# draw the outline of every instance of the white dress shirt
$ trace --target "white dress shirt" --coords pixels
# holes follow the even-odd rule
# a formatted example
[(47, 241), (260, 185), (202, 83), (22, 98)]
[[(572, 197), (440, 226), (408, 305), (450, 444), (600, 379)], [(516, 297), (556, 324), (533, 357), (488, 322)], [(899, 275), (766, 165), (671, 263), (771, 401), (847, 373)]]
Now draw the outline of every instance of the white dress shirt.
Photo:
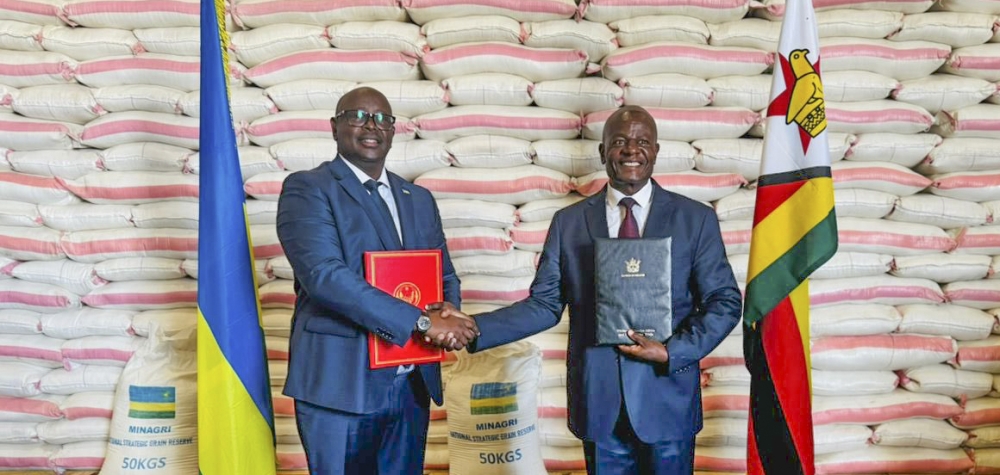
[[(617, 238), (620, 227), (625, 215), (625, 211), (624, 207), (619, 205), (620, 200), (626, 196), (626, 195), (608, 185), (606, 196), (606, 212), (609, 236), (613, 238)], [(642, 236), (650, 208), (652, 196), (653, 186), (651, 179), (637, 192), (631, 196), (637, 203), (632, 207), (632, 211), (637, 223), (639, 231), (639, 235)]]

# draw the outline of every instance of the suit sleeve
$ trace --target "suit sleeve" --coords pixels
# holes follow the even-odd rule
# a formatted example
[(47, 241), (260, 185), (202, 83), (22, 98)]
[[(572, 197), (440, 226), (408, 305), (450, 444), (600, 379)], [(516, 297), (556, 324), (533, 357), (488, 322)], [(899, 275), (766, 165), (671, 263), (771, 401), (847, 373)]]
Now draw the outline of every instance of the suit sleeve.
[(727, 259), (718, 221), (713, 213), (705, 213), (700, 230), (695, 236), (696, 244), (691, 277), (692, 294), (695, 300), (693, 312), (666, 342), (669, 357), (668, 368), (661, 368), (671, 373), (697, 363), (711, 352), (732, 330), (740, 320), (742, 301), (731, 267)]
[(409, 339), (421, 310), (373, 287), (361, 276), (346, 265), (336, 219), (328, 195), (323, 191), (329, 184), (314, 183), (306, 174), (291, 174), (285, 181), (278, 203), (277, 222), (277, 233), (285, 253), (295, 271), (296, 281), (312, 301), (330, 310), (329, 315), (313, 315), (313, 318), (345, 319), (371, 332), (376, 332), (395, 344), (402, 346)]
[(474, 316), (481, 335), (468, 348), (470, 353), (498, 346), (525, 338), (550, 328), (559, 323), (565, 302), (562, 292), (561, 259), (560, 221), (558, 213), (552, 220), (536, 273), (529, 290), (529, 297), (508, 307)]

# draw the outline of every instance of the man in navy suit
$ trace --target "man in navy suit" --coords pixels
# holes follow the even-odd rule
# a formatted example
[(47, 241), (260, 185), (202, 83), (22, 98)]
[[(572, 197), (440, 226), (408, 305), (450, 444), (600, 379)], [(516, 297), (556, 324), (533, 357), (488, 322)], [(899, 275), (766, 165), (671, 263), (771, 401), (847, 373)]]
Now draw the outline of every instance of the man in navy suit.
[(410, 249), (441, 249), (443, 256), (444, 297), (452, 306), (459, 306), (459, 283), (447, 251), (439, 213), (430, 192), (383, 169), (394, 134), (394, 119), (387, 99), (375, 89), (361, 88), (348, 92), (340, 100), (331, 123), (339, 157), (308, 171), (293, 173), (284, 182), (277, 213), (277, 233), (295, 274), (296, 305), (292, 324), (289, 365), (284, 394), (295, 399), (297, 424), (312, 475), (391, 475), (422, 474), (430, 399), (442, 404), (441, 374), (438, 363), (369, 370), (367, 334), (372, 333), (401, 347), (418, 330), (430, 339), (459, 349), (475, 335), (475, 325), (470, 319), (442, 319), (439, 311), (426, 312), (369, 285), (364, 278), (363, 255), (366, 251)]
[[(677, 475), (693, 473), (694, 438), (702, 426), (699, 362), (728, 335), (740, 320), (741, 296), (725, 253), (718, 222), (712, 208), (663, 189), (651, 178), (658, 150), (656, 122), (643, 108), (633, 106), (619, 109), (606, 121), (600, 153), (610, 181), (605, 191), (557, 212), (552, 220), (529, 297), (509, 307), (475, 316), (481, 335), (468, 346), (471, 351), (487, 349), (532, 335), (558, 324), (564, 306), (569, 305), (568, 392), (569, 427), (584, 443), (587, 470), (590, 475)], [(611, 237), (627, 238), (672, 236), (672, 287), (673, 335), (665, 341), (654, 341), (630, 331), (634, 345), (612, 347), (595, 345), (594, 239)], [(444, 315), (464, 315), (451, 308)]]

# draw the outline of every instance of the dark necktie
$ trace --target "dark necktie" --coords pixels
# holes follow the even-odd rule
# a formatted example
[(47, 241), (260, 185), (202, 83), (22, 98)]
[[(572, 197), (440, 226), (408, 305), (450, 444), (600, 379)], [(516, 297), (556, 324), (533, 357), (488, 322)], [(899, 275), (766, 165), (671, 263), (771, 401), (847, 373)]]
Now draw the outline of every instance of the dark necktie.
[(640, 236), (637, 222), (632, 210), (633, 206), (637, 204), (635, 200), (629, 197), (624, 197), (619, 202), (619, 206), (623, 206), (625, 210), (625, 214), (619, 227), (618, 238), (639, 238)]
[(374, 180), (369, 180), (364, 183), (364, 187), (368, 190), (370, 197), (374, 202), (388, 228), (396, 239), (397, 244), (399, 244), (399, 236), (390, 211), (385, 201), (380, 194), (378, 188), (382, 184)]

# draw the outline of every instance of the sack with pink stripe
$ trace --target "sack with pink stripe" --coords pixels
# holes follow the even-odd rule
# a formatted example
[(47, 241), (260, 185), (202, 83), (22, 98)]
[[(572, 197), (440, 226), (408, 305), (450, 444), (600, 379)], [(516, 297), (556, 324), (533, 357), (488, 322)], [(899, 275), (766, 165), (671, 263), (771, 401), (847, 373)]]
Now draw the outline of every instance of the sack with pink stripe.
[(136, 204), (170, 200), (183, 201), (196, 201), (198, 197), (198, 177), (193, 175), (174, 173), (138, 172), (105, 172), (89, 174), (77, 180), (58, 179), (61, 184), (78, 196), (91, 203), (126, 204)]
[[(655, 173), (652, 178), (664, 189), (674, 192), (695, 200), (704, 201), (714, 201), (731, 194), (748, 183), (741, 175), (725, 173), (703, 173), (696, 171), (668, 173)], [(601, 191), (607, 183), (607, 175), (605, 171), (599, 171), (580, 178), (575, 179), (577, 192), (585, 196), (591, 196)]]
[[(308, 468), (306, 457), (304, 450), (300, 444), (276, 444), (276, 462), (278, 470), (304, 470)], [(428, 452), (425, 456), (425, 465), (427, 459), (430, 455)], [(447, 470), (447, 463), (444, 469)]]
[(734, 447), (730, 446), (720, 447), (714, 447), (696, 446), (694, 456), (694, 467), (700, 474), (704, 471), (713, 472), (736, 472), (743, 473), (747, 468), (747, 460), (745, 447)]
[(13, 170), (23, 173), (44, 176), (51, 176), (69, 179), (77, 179), (89, 173), (103, 171), (106, 167), (101, 156), (97, 150), (88, 149), (84, 150), (56, 150), (9, 152), (7, 156), (7, 160)]
[(499, 15), (509, 17), (520, 22), (533, 22), (571, 18), (578, 12), (574, 0), (542, 0), (528, 4), (513, 3), (493, 1), (445, 0), (403, 0), (402, 4), (406, 11), (414, 22), (421, 25), (437, 19), (486, 15)]
[(973, 371), (959, 370), (945, 364), (938, 364), (905, 370), (900, 376), (900, 383), (902, 387), (912, 392), (938, 394), (962, 400), (980, 398), (988, 395), (992, 388), (993, 376), (989, 374)]
[(16, 279), (5, 279), (0, 282), (0, 309), (18, 309), (34, 311), (42, 313), (53, 313), (80, 307), (81, 301), (79, 295), (56, 285), (24, 281)]
[(535, 252), (541, 252), (544, 246), (550, 223), (549, 221), (538, 221), (540, 222), (520, 223), (510, 229), (510, 234), (516, 249), (518, 249)]
[(934, 132), (944, 137), (956, 137), (1000, 139), (1000, 105), (992, 104), (977, 104), (953, 111), (943, 111), (938, 114), (936, 126)]
[[(657, 123), (658, 140), (675, 140), (687, 142), (699, 139), (724, 138), (739, 138), (750, 130), (759, 120), (759, 114), (750, 110), (736, 107), (705, 107), (701, 108), (685, 109), (651, 108), (647, 109)], [(583, 134), (586, 139), (601, 140), (605, 123), (615, 111), (613, 110), (590, 113), (583, 120)]]
[(489, 255), (458, 257), (452, 259), (455, 270), (460, 277), (468, 275), (488, 275), (502, 277), (534, 277), (536, 267), (537, 253), (519, 250), (515, 250), (506, 254), (500, 255)]
[[(275, 172), (284, 170), (283, 163), (273, 158), (267, 148), (254, 146), (240, 146), (238, 150), (241, 171), (241, 175), (244, 180), (257, 174), (268, 172)], [(184, 172), (196, 175), (200, 174), (200, 153), (195, 153), (191, 155), (182, 168)]]
[(816, 456), (816, 475), (827, 475), (853, 473), (912, 473), (917, 472), (950, 473), (965, 472), (974, 466), (968, 455), (961, 449), (940, 450), (923, 448), (916, 449), (909, 447), (870, 447), (865, 449), (820, 455)]
[(454, 106), (441, 111), (425, 114), (413, 120), (417, 128), (417, 134), (422, 138), (449, 141), (462, 137), (474, 135), (505, 135), (529, 141), (548, 139), (566, 139), (575, 138), (579, 133), (581, 121), (579, 116), (568, 112), (537, 107), (499, 106)]
[(617, 40), (620, 46), (625, 47), (663, 41), (699, 44), (707, 44), (710, 32), (704, 21), (691, 17), (675, 15), (653, 16), (646, 16), (628, 17), (608, 22), (611, 29), (616, 32)]
[(623, 104), (624, 91), (616, 84), (606, 79), (595, 77), (564, 79), (539, 82), (530, 90), (532, 98), (537, 106), (582, 114), (586, 114), (597, 111), (617, 108)]
[[(708, 24), (710, 35), (709, 45), (718, 46), (729, 46), (753, 48), (758, 50), (773, 51), (777, 49), (780, 32), (780, 22), (774, 22), (762, 19), (748, 18), (741, 20), (715, 24)], [(827, 85), (824, 80), (824, 90)]]
[(607, 23), (635, 17), (640, 17), (650, 15), (676, 15), (693, 17), (707, 22), (716, 23), (737, 20), (745, 16), (748, 10), (748, 2), (741, 0), (732, 0), (724, 2), (717, 2), (695, 1), (680, 3), (670, 3), (650, 2), (639, 0), (583, 0), (580, 5), (580, 13), (588, 20), (603, 23)]
[(258, 293), (262, 308), (283, 308), (290, 309), (294, 308), (296, 297), (293, 280), (279, 279), (261, 286)]
[(78, 124), (84, 124), (104, 114), (104, 110), (98, 106), (91, 89), (77, 84), (66, 84), (62, 85), (46, 85), (21, 88), (18, 96), (12, 103), (13, 111), (30, 118), (68, 122)]
[(872, 429), (864, 425), (848, 424), (835, 424), (831, 425), (818, 425), (813, 427), (815, 450), (815, 454), (828, 454), (863, 449), (869, 446), (872, 435)]
[(113, 282), (93, 291), (81, 299), (88, 306), (104, 309), (139, 310), (147, 310), (192, 307), (197, 305), (197, 282), (191, 279), (175, 279), (166, 281), (133, 281)]
[(502, 277), (482, 275), (470, 275), (463, 278), (461, 294), (463, 302), (474, 303), (486, 303), (504, 305), (509, 305), (528, 296), (528, 291), (534, 276), (520, 277)]
[[(336, 104), (343, 95), (358, 86), (358, 82), (329, 79), (302, 79), (276, 84), (265, 89), (268, 96), (281, 111), (308, 111), (320, 109), (332, 111), (336, 110)], [(415, 81), (401, 81), (405, 83), (417, 82)]]
[(747, 430), (747, 419), (743, 418), (709, 418), (704, 420), (703, 429), (696, 435), (696, 445), (700, 447), (746, 447), (748, 431)]
[(80, 365), (91, 365), (124, 367), (128, 361), (139, 347), (147, 339), (139, 337), (128, 336), (122, 337), (100, 336), (91, 336), (64, 341), (61, 347), (61, 351), (65, 366), (72, 371)]
[(888, 98), (892, 92), (900, 87), (900, 82), (895, 79), (879, 74), (867, 71), (833, 71), (823, 74), (824, 90), (824, 98), (832, 102), (841, 103), (869, 101), (876, 101)]
[(475, 200), (451, 199), (439, 199), (436, 203), (438, 207), (443, 228), (469, 227), (476, 226), (503, 229), (514, 226), (517, 221), (516, 214), (516, 208), (510, 204), (490, 202)]
[(1000, 449), (992, 448), (988, 449), (979, 449), (972, 451), (972, 458), (974, 459), (975, 467), (973, 470), (974, 473), (1000, 473)]
[[(267, 147), (291, 140), (313, 138), (323, 139), (330, 138), (332, 133), (330, 118), (334, 116), (335, 112), (331, 110), (313, 110), (309, 111), (288, 111), (262, 117), (252, 122), (246, 129), (247, 136), (252, 143), (259, 146)], [(395, 132), (394, 141), (400, 141), (412, 139), (415, 130), (414, 125), (410, 120), (404, 117), (397, 117), (395, 125)]]
[(994, 140), (979, 138), (947, 138), (927, 154), (925, 160), (916, 168), (919, 172), (928, 175), (973, 171), (986, 171), (1000, 168), (1000, 156), (994, 155), (996, 144)]
[(954, 416), (949, 420), (957, 427), (963, 429), (969, 429), (988, 426), (993, 426), (1000, 425), (1000, 399), (989, 397), (984, 397), (976, 399), (970, 399), (964, 406), (964, 413)]
[(447, 143), (445, 148), (456, 166), (466, 168), (503, 168), (531, 164), (533, 152), (531, 142), (523, 139), (499, 135), (473, 135), (454, 139)]
[(821, 53), (824, 71), (841, 71), (860, 70), (873, 72), (902, 81), (929, 76), (944, 64), (952, 49), (946, 45), (925, 41), (909, 41), (897, 42), (880, 39), (842, 38), (824, 38), (821, 42)]
[(964, 341), (958, 343), (958, 350), (954, 360), (948, 362), (959, 369), (971, 371), (978, 371), (988, 373), (1000, 373), (1000, 336), (993, 335), (985, 339), (973, 341)]
[[(15, 399), (36, 396), (40, 394), (39, 386), (42, 378), (52, 370), (51, 365), (41, 366), (29, 363), (8, 360), (0, 362), (0, 403), (0, 420), (21, 421), (39, 421), (62, 418), (57, 406), (53, 408), (49, 401), (42, 401)], [(0, 355), (0, 360), (7, 358)]]
[(122, 367), (112, 366), (87, 365), (75, 367), (71, 371), (63, 368), (55, 369), (44, 375), (38, 386), (43, 393), (69, 395), (84, 391), (115, 391), (122, 371)]
[(810, 312), (810, 328), (812, 337), (834, 336), (851, 336), (874, 335), (894, 332), (902, 320), (902, 316), (896, 308), (890, 305), (870, 304), (857, 304), (832, 305), (814, 308)]
[(968, 46), (954, 49), (948, 57), (942, 71), (948, 73), (966, 77), (977, 78), (992, 82), (1000, 82), (1000, 54), (992, 43), (986, 45)]
[(698, 152), (695, 161), (697, 170), (706, 173), (734, 173), (742, 176), (749, 181), (756, 180), (760, 172), (760, 160), (762, 155), (763, 145), (762, 139), (744, 139), (713, 139), (697, 140), (691, 143)]
[(0, 467), (12, 469), (25, 470), (52, 470), (52, 466), (50, 462), (50, 458), (55, 455), (60, 448), (59, 446), (44, 444), (0, 444)]
[[(139, 41), (140, 46), (145, 52), (187, 56), (198, 56), (200, 52), (199, 31), (194, 28), (137, 28), (132, 31)], [(232, 26), (229, 15), (226, 16), (227, 27)], [(232, 58), (230, 62), (235, 63), (236, 59)]]
[(0, 310), (0, 333), (9, 334), (15, 334), (32, 335), (41, 333), (40, 324), (40, 313), (26, 310), (21, 310), (9, 309), (7, 310)]
[(244, 189), (248, 195), (258, 200), (277, 201), (280, 195), (283, 182), (292, 172), (288, 171), (278, 171), (258, 174), (246, 180), (244, 184)]
[(0, 255), (11, 259), (23, 261), (38, 260), (56, 260), (67, 257), (60, 244), (61, 233), (47, 227), (32, 228), (8, 226), (0, 226)]
[(55, 261), (44, 261), (24, 262), (10, 269), (10, 275), (23, 281), (54, 285), (79, 295), (83, 295), (107, 283), (96, 275), (93, 265), (74, 262), (63, 259)]
[[(541, 351), (543, 360), (560, 360), (564, 363), (567, 355), (568, 341), (568, 334), (555, 332), (550, 330), (527, 337), (524, 339), (538, 347)], [(563, 367), (563, 374), (565, 374), (565, 367)]]
[(288, 360), (289, 352), (289, 340), (287, 337), (265, 336), (265, 342), (268, 360)]
[(949, 283), (943, 286), (944, 293), (949, 302), (957, 305), (985, 310), (1000, 307), (1000, 280), (992, 279), (988, 280), (966, 281)]
[(1000, 227), (996, 226), (983, 226), (979, 227), (973, 227), (949, 230), (949, 234), (954, 236), (957, 245), (954, 252), (963, 254), (994, 255), (1000, 254)]
[(757, 111), (764, 111), (770, 102), (770, 91), (772, 79), (768, 74), (747, 77), (743, 76), (726, 76), (708, 79), (707, 84), (714, 91), (711, 104), (716, 107), (739, 107)]
[(418, 58), (430, 50), (426, 40), (420, 32), (420, 27), (412, 23), (396, 21), (385, 21), (381, 22), (349, 22), (328, 26), (326, 36), (334, 48), (345, 50), (385, 50), (398, 52)]
[(61, 150), (71, 149), (77, 147), (77, 142), (85, 132), (85, 128), (79, 125), (67, 122), (28, 118), (13, 114), (1, 114), (0, 119), (0, 146), (21, 151), (56, 149)]
[(705, 357), (699, 361), (700, 368), (704, 370), (718, 366), (743, 365), (744, 361), (742, 337), (732, 335), (727, 337)]
[(246, 29), (262, 27), (277, 23), (286, 23), (316, 25), (327, 25), (352, 21), (405, 21), (406, 13), (396, 0), (370, 0), (362, 2), (334, 2), (328, 3), (298, 2), (290, 3), (278, 0), (239, 0), (233, 7), (233, 17), (237, 24)]
[(987, 42), (994, 35), (995, 17), (987, 14), (974, 15), (970, 14), (942, 13), (936, 13), (908, 15), (904, 20), (901, 29), (891, 34), (888, 38), (896, 41), (917, 40), (924, 40), (947, 44), (953, 47), (979, 45)]
[(230, 33), (230, 46), (239, 62), (249, 67), (253, 67), (268, 60), (293, 52), (326, 48), (330, 46), (325, 27), (320, 25), (271, 23), (260, 27), (242, 31), (237, 31)]
[[(949, 336), (958, 341), (978, 340), (987, 338), (991, 333), (995, 320), (991, 315), (971, 307), (976, 306), (963, 302), (960, 296), (965, 295), (970, 299), (975, 298), (975, 294), (971, 295), (964, 293), (973, 289), (959, 287), (949, 292), (949, 288), (955, 284), (946, 284), (943, 291), (951, 304), (937, 305), (904, 305), (897, 307), (903, 317), (898, 329), (900, 333)], [(974, 281), (973, 283), (993, 281)]]
[(162, 330), (165, 334), (173, 334), (184, 331), (188, 331), (195, 329), (197, 320), (197, 311), (193, 308), (183, 308), (181, 309), (157, 310), (142, 311), (134, 315), (131, 329), (131, 333), (141, 337), (147, 337), (154, 333), (158, 329)]
[(457, 44), (434, 50), (426, 54), (421, 61), (421, 69), (427, 78), (434, 81), (439, 81), (457, 76), (484, 73), (504, 73), (519, 76), (533, 82), (580, 77), (584, 74), (588, 64), (588, 54), (581, 50), (557, 48), (534, 48), (502, 42), (481, 42)]
[(749, 387), (737, 386), (710, 386), (702, 389), (702, 409), (705, 418), (735, 418), (739, 419), (746, 418), (749, 413)]
[(889, 133), (910, 134), (928, 131), (934, 123), (934, 117), (920, 106), (884, 99), (875, 101), (831, 103), (827, 106), (827, 118), (830, 132), (838, 132), (854, 134), (871, 133)]
[(176, 113), (184, 96), (184, 92), (176, 89), (161, 86), (149, 85), (119, 85), (93, 89), (92, 93), (98, 106), (108, 112), (141, 111), (165, 113)]
[(452, 257), (487, 255), (501, 255), (506, 254), (513, 249), (513, 242), (507, 233), (501, 229), (481, 227), (464, 227), (462, 228), (450, 228), (444, 229), (448, 250)]
[(275, 420), (275, 434), (276, 442), (280, 444), (290, 444), (297, 443), (301, 444), (301, 440), (297, 432), (295, 420), (288, 418), (282, 418)]
[(285, 254), (284, 253), (277, 235), (275, 224), (254, 224), (249, 226), (253, 248), (253, 256), (259, 262), (263, 259), (268, 259)]
[(519, 205), (541, 199), (557, 198), (568, 194), (572, 187), (570, 178), (562, 173), (534, 165), (526, 165), (515, 167), (487, 171), (476, 169), (444, 168), (426, 173), (416, 179), (415, 183), (430, 190), (436, 198), (474, 199)]
[(876, 276), (884, 274), (891, 268), (892, 256), (881, 254), (849, 252), (838, 252), (833, 256), (811, 275), (811, 278), (820, 279), (832, 279)]
[[(279, 112), (276, 105), (266, 94), (265, 90), (257, 87), (237, 87), (229, 90), (231, 114), (235, 123), (252, 121), (258, 118)], [(183, 114), (192, 117), (200, 117), (201, 112), (200, 101), (200, 91), (191, 91), (184, 95), (178, 104)]]
[[(110, 423), (106, 427), (102, 424), (96, 424), (92, 429), (87, 431), (93, 438), (84, 441), (64, 444), (50, 459), (50, 465), (54, 467), (59, 471), (72, 470), (90, 470), (99, 469), (104, 461), (107, 448), (107, 440), (100, 440), (101, 430), (106, 435), (110, 429)], [(79, 428), (74, 426), (64, 429), (69, 433), (79, 434)], [(98, 418), (95, 423), (102, 420)]]
[(186, 148), (154, 142), (138, 142), (118, 145), (99, 151), (103, 165), (107, 170), (116, 171), (183, 171), (186, 164), (194, 152)]
[(270, 336), (290, 337), (290, 333), (292, 312), (281, 309), (271, 309), (262, 311), (262, 325), (265, 335)]
[[(637, 105), (645, 107), (694, 108), (705, 106), (713, 102), (714, 93), (713, 89), (704, 79), (683, 74), (669, 73), (662, 73), (622, 78), (618, 81), (624, 91), (624, 104), (629, 105)], [(736, 104), (718, 104), (721, 105), (738, 105)]]
[(991, 274), (990, 266), (993, 260), (988, 256), (955, 253), (953, 254), (928, 254), (920, 256), (903, 256), (897, 257), (893, 260), (891, 274), (897, 277), (914, 277), (922, 279), (929, 279), (940, 283), (955, 282), (963, 280), (973, 280), (984, 279)]
[(53, 338), (68, 339), (78, 338), (86, 336), (128, 336), (132, 334), (131, 326), (133, 319), (133, 312), (120, 310), (110, 310), (85, 307), (52, 314), (44, 314), (39, 317), (39, 325), (42, 333)]
[(582, 442), (568, 429), (568, 424), (566, 419), (550, 418), (543, 418), (538, 421), (538, 426), (540, 440), (543, 446), (568, 448), (569, 447), (576, 447), (582, 450)]
[(717, 366), (703, 370), (702, 375), (703, 386), (726, 386), (749, 387), (751, 380), (751, 376), (744, 365), (728, 365), (724, 366)]
[[(406, 117), (412, 117), (443, 109), (448, 106), (449, 98), (447, 91), (439, 84), (433, 81), (421, 80), (404, 81), (394, 80), (378, 81), (365, 82), (359, 85), (373, 88), (383, 93), (390, 102), (394, 114)], [(336, 109), (334, 104), (330, 109)]]
[(674, 42), (658, 42), (623, 48), (613, 51), (600, 62), (605, 78), (615, 81), (625, 78), (665, 73), (685, 74), (706, 79), (735, 75), (740, 76), (752, 76), (762, 74), (773, 64), (773, 56), (767, 52), (751, 48), (711, 46)]
[(563, 20), (525, 23), (522, 27), (527, 31), (523, 43), (527, 46), (534, 48), (565, 48), (581, 50), (587, 53), (590, 61), (597, 62), (618, 47), (615, 33), (606, 25), (602, 22)]
[(79, 262), (97, 262), (113, 258), (134, 257), (160, 257), (178, 259), (196, 258), (197, 252), (197, 231), (184, 229), (164, 229), (124, 229), (68, 232), (61, 237), (60, 244), (70, 258)]
[(861, 134), (856, 137), (844, 158), (853, 162), (889, 162), (911, 169), (928, 155), (937, 146), (941, 143), (941, 138), (934, 134), (901, 134), (878, 132)]
[(63, 231), (76, 231), (121, 228), (129, 228), (134, 227), (133, 216), (133, 206), (128, 204), (104, 204), (100, 205), (87, 203), (64, 205), (39, 205), (38, 209), (45, 225), (50, 228)]
[(81, 200), (71, 193), (54, 178), (0, 170), (0, 200), (20, 201), (24, 203), (65, 205), (73, 203), (77, 203)]
[(132, 32), (119, 26), (112, 28), (93, 29), (89, 28), (73, 28), (62, 26), (46, 26), (39, 36), (40, 44), (45, 50), (64, 54), (77, 60), (82, 61), (105, 57), (138, 54), (144, 51), (138, 40)]
[(61, 347), (65, 340), (39, 335), (0, 335), (0, 361), (21, 362), (48, 368), (57, 368), (62, 366)]
[(169, 228), (198, 229), (198, 204), (193, 202), (171, 201), (161, 201), (137, 205), (132, 208), (132, 221), (137, 228)]
[(812, 373), (812, 390), (815, 396), (871, 396), (891, 393), (899, 386), (899, 379), (895, 373), (889, 370), (873, 371), (830, 371), (814, 369)]
[(922, 107), (932, 114), (936, 114), (942, 111), (952, 111), (979, 103), (997, 91), (997, 86), (984, 80), (976, 78), (967, 78), (943, 74), (934, 74), (925, 78), (921, 78), (903, 82), (898, 89), (893, 90), (892, 95), (895, 100), (909, 103)]
[(580, 201), (583, 197), (576, 193), (572, 193), (564, 197), (533, 201), (520, 206), (516, 212), (520, 222), (529, 222), (546, 221), (550, 220), (558, 210)]
[(0, 82), (10, 87), (17, 88), (51, 84), (65, 84), (74, 82), (78, 64), (75, 60), (63, 54), (51, 52), (21, 51), (3, 51), (0, 55)]
[(962, 413), (962, 409), (953, 399), (941, 395), (912, 393), (902, 389), (896, 389), (892, 393), (867, 396), (843, 396), (837, 397), (815, 396), (813, 403), (813, 420), (816, 425), (849, 423), (854, 424), (874, 425), (896, 420), (919, 418), (946, 419)]
[(886, 220), (909, 222), (932, 225), (947, 229), (958, 228), (968, 226), (980, 226), (992, 221), (992, 215), (986, 207), (974, 202), (926, 194), (901, 197), (892, 212), (886, 216)]
[(538, 418), (561, 418), (565, 419), (568, 415), (567, 410), (567, 393), (565, 387), (549, 387), (547, 388), (541, 388), (537, 393), (538, 401), (537, 399)]
[(980, 202), (1000, 200), (1000, 172), (994, 171), (980, 171), (978, 172), (956, 172), (933, 176), (933, 182), (928, 190), (933, 194), (962, 200)]
[[(60, 395), (42, 394), (37, 396), (27, 397), (12, 397), (0, 396), (0, 421), (9, 422), (20, 422), (35, 423), (58, 419), (64, 417), (59, 407), (66, 397)], [(6, 369), (1, 373), (6, 376), (14, 373), (8, 369), (17, 366), (30, 366), (20, 363), (0, 363)], [(34, 367), (35, 371), (43, 368)]]
[(969, 437), (967, 433), (952, 426), (945, 421), (928, 419), (914, 419), (893, 421), (876, 426), (871, 440), (873, 445), (881, 446), (910, 447), (917, 447), (944, 450), (959, 448)]
[(511, 74), (497, 73), (476, 73), (451, 77), (441, 81), (442, 86), (446, 91), (449, 103), (454, 106), (473, 105), (529, 106), (532, 102), (530, 92), (534, 86), (532, 82), (522, 77)]
[(814, 369), (842, 371), (898, 370), (941, 363), (953, 358), (958, 352), (958, 345), (951, 337), (895, 334), (864, 336), (824, 337), (813, 340), (811, 348), (812, 354), (811, 362)]
[(75, 420), (87, 418), (98, 418), (111, 419), (114, 402), (115, 393), (111, 391), (90, 391), (73, 394), (66, 398), (59, 406), (60, 410), (68, 420)]
[(893, 222), (882, 220), (844, 217), (838, 219), (838, 230), (839, 250), (851, 252), (872, 252), (897, 256), (907, 256), (949, 251), (955, 247), (955, 240), (941, 229), (935, 226), (911, 223)]
[(158, 85), (187, 92), (199, 89), (199, 61), (198, 57), (149, 53), (136, 56), (123, 56), (109, 57), (81, 62), (76, 69), (75, 77), (80, 83), (93, 88), (134, 84)]
[(159, 113), (134, 111), (108, 114), (89, 123), (82, 129), (81, 142), (88, 146), (98, 148), (107, 148), (133, 142), (157, 142), (192, 149), (198, 148), (198, 119), (190, 117)]
[(720, 222), (720, 228), (723, 241), (727, 255), (745, 255), (749, 253), (749, 249), (752, 229), (752, 220), (732, 220)]
[(415, 80), (421, 78), (416, 58), (403, 53), (385, 50), (342, 50), (328, 48), (293, 52), (268, 60), (249, 69), (244, 76), (259, 87), (265, 88), (297, 80), (326, 79), (353, 81)]
[(60, 18), (72, 26), (83, 26), (93, 28), (120, 28), (130, 30), (140, 28), (169, 27), (199, 27), (199, 3), (189, 0), (184, 0), (171, 2), (163, 1), (128, 1), (112, 4), (97, 0), (82, 0), (67, 3)]
[[(539, 384), (539, 388), (549, 388), (554, 387), (565, 388), (567, 383), (567, 365), (565, 360), (544, 360), (542, 363), (542, 372)], [(563, 350), (563, 356), (565, 356), (565, 350)]]

